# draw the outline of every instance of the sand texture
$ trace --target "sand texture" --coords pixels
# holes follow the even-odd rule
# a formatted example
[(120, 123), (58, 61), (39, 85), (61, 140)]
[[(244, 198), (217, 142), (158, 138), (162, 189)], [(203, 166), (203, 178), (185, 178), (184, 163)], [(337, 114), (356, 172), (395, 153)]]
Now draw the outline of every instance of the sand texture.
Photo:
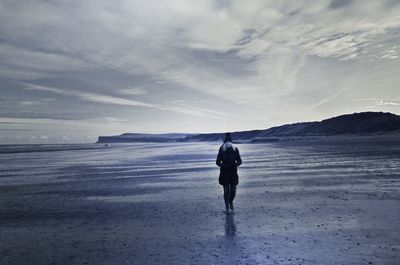
[(215, 161), (220, 143), (143, 143), (111, 145), (98, 144), (74, 145), (0, 146), (0, 265), (59, 264), (94, 264), (98, 265), (131, 264), (323, 264), (400, 264), (400, 141), (388, 140), (326, 139), (322, 140), (292, 141), (263, 144), (238, 144), (243, 163), (239, 170), (240, 181), (235, 202), (235, 215), (225, 215), (221, 187), (218, 183), (218, 168)]

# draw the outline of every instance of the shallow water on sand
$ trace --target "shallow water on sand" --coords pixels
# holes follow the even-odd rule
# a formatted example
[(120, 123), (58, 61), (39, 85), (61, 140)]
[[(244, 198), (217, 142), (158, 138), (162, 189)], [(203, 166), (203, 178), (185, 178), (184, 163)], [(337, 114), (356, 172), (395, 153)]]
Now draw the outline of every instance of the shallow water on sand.
[(239, 169), (240, 178), (235, 203), (235, 215), (225, 215), (221, 188), (218, 184), (218, 168), (215, 161), (220, 143), (144, 143), (109, 145), (103, 144), (0, 146), (0, 264), (325, 264), (400, 264), (400, 141), (391, 139), (331, 139), (291, 141), (263, 144), (237, 144), (244, 162)]

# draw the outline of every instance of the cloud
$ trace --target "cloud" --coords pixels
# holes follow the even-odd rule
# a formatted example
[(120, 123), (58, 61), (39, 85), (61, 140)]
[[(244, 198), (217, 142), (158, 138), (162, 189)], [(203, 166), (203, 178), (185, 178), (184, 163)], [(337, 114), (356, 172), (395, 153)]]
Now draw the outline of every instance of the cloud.
[(61, 51), (55, 52), (50, 49), (46, 50), (39, 50), (33, 47), (26, 46), (22, 44), (13, 44), (11, 40), (9, 44), (0, 42), (0, 58), (2, 58), (2, 65), (7, 67), (0, 67), (0, 77), (12, 77), (18, 79), (48, 77), (55, 73), (76, 70), (86, 70), (96, 67), (91, 65), (78, 57)]
[(117, 91), (121, 94), (128, 95), (142, 95), (147, 93), (145, 89), (138, 87), (134, 87), (136, 88), (133, 88), (121, 89)]
[(396, 106), (400, 106), (400, 101), (386, 100), (381, 100), (377, 102), (377, 105), (380, 106), (387, 105)]
[(324, 98), (318, 102), (314, 105), (312, 105), (312, 108), (318, 108), (329, 102), (333, 100), (346, 91), (351, 88), (350, 84), (349, 86), (346, 86), (342, 87), (336, 91), (337, 92), (331, 94), (327, 97)]
[[(391, 0), (375, 1), (328, 0), (324, 1), (206, 0), (193, 1), (179, 0), (157, 1), (125, 0), (110, 2), (105, 0), (91, 1), (19, 1), (5, 0), (0, 2), (0, 87), (7, 100), (0, 108), (2, 116), (23, 117), (59, 117), (81, 118), (106, 116), (137, 123), (139, 128), (155, 128), (166, 122), (172, 128), (188, 126), (197, 130), (216, 129), (222, 123), (226, 130), (262, 128), (295, 120), (312, 120), (353, 109), (342, 104), (346, 96), (353, 98), (361, 94), (367, 97), (389, 98), (396, 94), (395, 87), (399, 81), (400, 27), (400, 3)], [(74, 109), (62, 109), (55, 103), (42, 102), (39, 91), (51, 93), (61, 105), (69, 104)], [(383, 102), (382, 106), (394, 106), (393, 102)], [(350, 87), (343, 92), (342, 87)]]
[(77, 97), (84, 101), (106, 104), (121, 105), (126, 106), (155, 108), (155, 109), (171, 111), (189, 115), (208, 117), (212, 119), (224, 119), (233, 117), (235, 116), (216, 111), (209, 108), (206, 109), (188, 105), (177, 102), (174, 104), (150, 104), (143, 102), (100, 94), (90, 93), (73, 90), (62, 89), (31, 84), (25, 83), (24, 88), (28, 90), (41, 91), (49, 92), (63, 95)]
[[(120, 1), (111, 9), (107, 1), (85, 2), (78, 2), (72, 5), (62, 1), (57, 3), (47, 2), (28, 2), (23, 5), (7, 1), (2, 6), (2, 14), (0, 30), (7, 43), (0, 46), (0, 55), (7, 66), (15, 68), (19, 71), (34, 72), (40, 75), (73, 69), (84, 70), (89, 68), (106, 67), (137, 74), (146, 73), (182, 84), (195, 78), (201, 64), (192, 64), (192, 57), (184, 49), (223, 53), (235, 51), (237, 56), (245, 58), (251, 56), (262, 63), (262, 57), (277, 50), (318, 56), (324, 58), (331, 57), (345, 60), (372, 57), (377, 53), (376, 47), (382, 44), (381, 50), (392, 49), (396, 39), (389, 43), (381, 42), (393, 29), (400, 29), (400, 23), (398, 17), (399, 5), (388, 7), (383, 2), (367, 1), (360, 3), (342, 0), (332, 1), (328, 4), (323, 1), (318, 1), (303, 3), (263, 1), (233, 1), (228, 4), (222, 2), (206, 1), (199, 1), (195, 4), (180, 0), (162, 2), (156, 1)], [(391, 55), (384, 58), (395, 58), (399, 50), (393, 50)], [(41, 32), (44, 34), (32, 34), (32, 32)], [(202, 85), (197, 81), (195, 87)]]
[(332, 0), (329, 5), (329, 7), (334, 8), (341, 8), (349, 5), (354, 1), (352, 0)]
[(223, 119), (221, 120), (230, 119), (235, 117), (237, 116), (217, 111), (215, 111), (209, 108), (204, 108), (192, 106), (182, 103), (176, 102), (173, 104), (161, 106), (160, 105), (160, 109), (164, 110), (168, 110), (191, 115), (210, 118), (213, 119)]
[(22, 106), (33, 106), (38, 105), (41, 103), (38, 101), (21, 101), (18, 103)]
[(390, 99), (374, 99), (370, 98), (372, 99), (353, 99), (353, 101), (364, 102), (366, 102), (373, 103), (375, 107), (378, 106), (400, 106), (400, 100)]
[(104, 120), (108, 122), (114, 122), (118, 123), (122, 122), (122, 123), (124, 122), (128, 122), (128, 120), (124, 119), (117, 118), (113, 117), (104, 117)]
[(399, 58), (400, 50), (400, 45), (398, 45), (383, 51), (381, 57), (383, 59), (387, 58), (388, 59), (397, 59)]
[(143, 102), (137, 101), (121, 98), (105, 95), (78, 91), (72, 90), (67, 90), (50, 87), (41, 86), (37, 85), (29, 84), (25, 84), (25, 89), (32, 90), (45, 91), (68, 96), (72, 96), (80, 98), (82, 100), (92, 102), (110, 104), (130, 106), (151, 107), (155, 107), (155, 105)]

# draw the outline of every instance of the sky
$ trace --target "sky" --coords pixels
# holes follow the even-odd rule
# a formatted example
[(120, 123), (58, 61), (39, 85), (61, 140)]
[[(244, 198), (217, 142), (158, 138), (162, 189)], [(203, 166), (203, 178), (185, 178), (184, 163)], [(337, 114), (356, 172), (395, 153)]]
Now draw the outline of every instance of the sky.
[(30, 1), (0, 0), (0, 143), (44, 143), (95, 142), (98, 135), (113, 135), (128, 132), (162, 133), (169, 132), (200, 133), (263, 129), (288, 123), (319, 120), (347, 113), (367, 111), (382, 111), (400, 114), (400, 0), (320, 0), (316, 1), (216, 0), (140, 0), (102, 0), (84, 1), (66, 0)]

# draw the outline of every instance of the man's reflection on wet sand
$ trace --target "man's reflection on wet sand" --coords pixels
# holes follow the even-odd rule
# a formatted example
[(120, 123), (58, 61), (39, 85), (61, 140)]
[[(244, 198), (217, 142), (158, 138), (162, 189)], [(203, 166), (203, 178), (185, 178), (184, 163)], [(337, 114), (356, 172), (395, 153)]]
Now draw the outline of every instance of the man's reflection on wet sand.
[(230, 213), (232, 214), (226, 214), (225, 219), (225, 236), (234, 237), (236, 234), (236, 227), (234, 219), (234, 214)]

